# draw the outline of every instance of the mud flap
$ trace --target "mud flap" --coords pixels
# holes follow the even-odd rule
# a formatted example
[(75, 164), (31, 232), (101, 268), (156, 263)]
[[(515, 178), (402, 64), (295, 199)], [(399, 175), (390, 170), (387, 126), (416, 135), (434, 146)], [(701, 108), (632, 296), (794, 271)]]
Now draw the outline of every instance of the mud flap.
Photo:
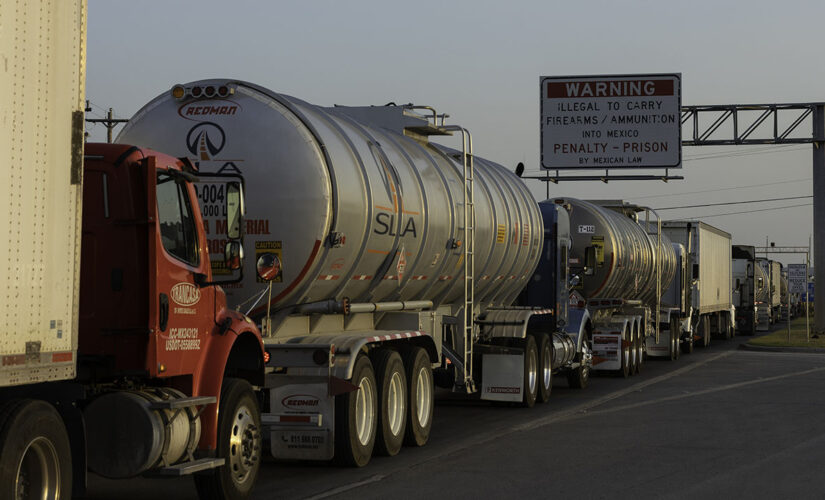
[(481, 399), (492, 401), (521, 402), (523, 398), (522, 394), (524, 374), (524, 355), (500, 354), (484, 354), (482, 360), (482, 384)]
[(617, 370), (621, 368), (621, 334), (608, 334), (594, 333), (592, 337), (592, 342), (593, 370)]
[(270, 429), (271, 454), (279, 459), (316, 460), (331, 460), (334, 454), (334, 426), (335, 398), (330, 393), (330, 385), (327, 377), (297, 377), (283, 376), (270, 390), (270, 413), (262, 415), (262, 424)]

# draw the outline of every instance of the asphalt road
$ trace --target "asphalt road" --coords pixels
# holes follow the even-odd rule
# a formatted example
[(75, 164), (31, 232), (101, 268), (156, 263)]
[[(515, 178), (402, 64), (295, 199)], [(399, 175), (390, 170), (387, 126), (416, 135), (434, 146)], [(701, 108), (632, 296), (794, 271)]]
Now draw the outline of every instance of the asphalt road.
[[(737, 349), (747, 338), (738, 337), (732, 341), (714, 340), (709, 348), (701, 348), (675, 362), (648, 360), (641, 374), (625, 379), (603, 376), (594, 377), (586, 390), (568, 389), (565, 379), (555, 381), (551, 402), (531, 409), (497, 406), (440, 393), (430, 442), (423, 448), (404, 448), (396, 458), (375, 457), (367, 467), (359, 469), (338, 468), (327, 464), (264, 462), (253, 498), (359, 498), (546, 498), (553, 495), (574, 498), (825, 498), (825, 354), (759, 352)], [(93, 476), (90, 480), (89, 499), (196, 498), (191, 479), (109, 481)]]

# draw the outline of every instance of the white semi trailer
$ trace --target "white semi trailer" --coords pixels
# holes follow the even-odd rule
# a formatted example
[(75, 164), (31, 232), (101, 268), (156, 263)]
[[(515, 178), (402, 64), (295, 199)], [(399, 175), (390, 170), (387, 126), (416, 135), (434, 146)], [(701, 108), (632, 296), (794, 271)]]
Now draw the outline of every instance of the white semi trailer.
[(683, 330), (687, 338), (683, 338), (683, 347), (690, 352), (694, 343), (704, 346), (709, 345), (712, 335), (718, 335), (724, 338), (730, 338), (734, 335), (735, 327), (734, 309), (732, 303), (731, 238), (730, 234), (704, 222), (696, 220), (664, 221), (663, 232), (674, 242), (682, 245), (687, 251), (687, 265), (688, 279), (684, 280), (685, 293), (689, 300), (683, 313)]

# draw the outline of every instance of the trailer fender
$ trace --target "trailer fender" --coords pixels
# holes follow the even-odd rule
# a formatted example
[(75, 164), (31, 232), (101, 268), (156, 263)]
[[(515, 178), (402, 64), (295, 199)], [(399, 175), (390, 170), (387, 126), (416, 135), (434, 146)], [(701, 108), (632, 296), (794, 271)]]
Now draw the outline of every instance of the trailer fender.
[(482, 329), (482, 338), (492, 339), (501, 338), (524, 339), (528, 333), (528, 327), (532, 328), (544, 326), (547, 333), (552, 333), (555, 329), (553, 309), (489, 309), (486, 314), (479, 318), (476, 322)]
[(591, 322), (590, 314), (588, 310), (583, 308), (576, 308), (570, 307), (568, 311), (568, 322), (564, 327), (564, 332), (573, 337), (576, 344), (577, 351), (581, 352), (583, 340), (587, 339), (588, 326)]
[[(350, 332), (328, 335), (313, 335), (293, 338), (287, 343), (267, 344), (265, 348), (269, 356), (268, 367), (288, 368), (290, 375), (303, 376), (329, 376), (344, 380), (350, 380), (358, 354), (368, 352), (372, 347), (383, 346), (393, 347), (400, 352), (411, 346), (420, 346), (426, 350), (432, 363), (437, 363), (439, 359), (435, 342), (431, 335), (423, 331), (378, 330), (359, 332)], [(333, 356), (331, 364), (306, 362), (317, 350), (328, 351)]]
[(204, 356), (192, 377), (192, 396), (216, 396), (216, 403), (208, 405), (201, 415), (202, 429), (199, 450), (215, 451), (217, 444), (218, 403), (220, 399), (223, 379), (227, 376), (242, 378), (248, 381), (254, 386), (262, 386), (264, 382), (264, 351), (262, 341), (253, 323), (241, 314), (233, 311), (227, 311), (218, 319), (218, 323), (227, 322), (228, 328), (222, 333), (223, 327), (217, 326), (208, 338)]

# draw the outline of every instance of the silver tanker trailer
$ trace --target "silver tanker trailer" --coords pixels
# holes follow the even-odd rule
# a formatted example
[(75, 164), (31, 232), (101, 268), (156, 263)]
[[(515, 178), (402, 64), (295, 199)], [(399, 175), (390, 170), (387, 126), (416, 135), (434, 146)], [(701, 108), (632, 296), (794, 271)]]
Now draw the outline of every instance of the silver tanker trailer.
[[(544, 242), (542, 218), (537, 205), (521, 181), (500, 165), (472, 156), (472, 140), (466, 129), (448, 124), (432, 108), (411, 106), (321, 107), (244, 82), (216, 79), (177, 85), (142, 108), (122, 131), (117, 141), (149, 146), (188, 158), (202, 172), (236, 172), (244, 177), (247, 193), (246, 254), (243, 281), (227, 291), (229, 302), (262, 323), (265, 337), (267, 377), (263, 392), (268, 410), (261, 418), (271, 436), (271, 452), (278, 458), (331, 459), (361, 467), (374, 452), (393, 456), (403, 443), (421, 446), (427, 441), (432, 423), (433, 379), (460, 392), (478, 392), (482, 399), (528, 405), (548, 399), (554, 372), (586, 372), (589, 357), (580, 355), (572, 337), (557, 331), (559, 308), (550, 303), (537, 307), (510, 307), (537, 267)], [(213, 235), (210, 246), (222, 252), (219, 201), (225, 196), (218, 185), (202, 184), (198, 191), (205, 220)], [(461, 150), (435, 145), (430, 138), (460, 133)], [(222, 272), (222, 263), (212, 262), (216, 273)]]
[[(577, 346), (589, 345), (593, 369), (613, 371), (626, 377), (641, 370), (645, 352), (659, 354), (675, 358), (678, 353), (679, 305), (662, 303), (664, 292), (677, 274), (680, 261), (671, 242), (659, 229), (659, 219), (651, 220), (652, 210), (618, 201), (587, 201), (570, 198), (542, 201), (542, 208), (553, 206), (563, 207), (569, 216), (571, 243), (568, 257), (571, 289), (568, 298), (568, 319), (563, 329), (576, 340)], [(545, 219), (545, 230), (549, 222)]]

